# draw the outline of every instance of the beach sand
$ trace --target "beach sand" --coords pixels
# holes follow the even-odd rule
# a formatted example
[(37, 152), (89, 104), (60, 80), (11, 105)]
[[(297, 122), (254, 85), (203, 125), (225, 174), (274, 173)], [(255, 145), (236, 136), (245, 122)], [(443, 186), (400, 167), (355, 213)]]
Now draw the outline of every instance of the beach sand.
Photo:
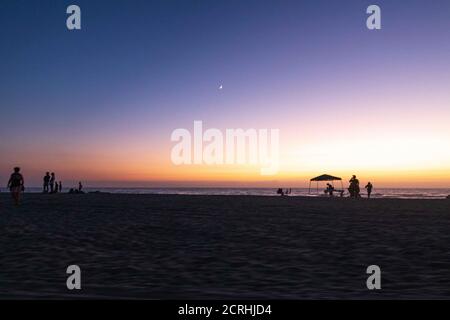
[[(269, 299), (329, 299), (450, 298), (450, 200), (340, 199), (289, 197), (90, 194), (82, 195), (55, 195), (25, 194), (21, 208), (14, 208), (8, 195), (3, 192), (0, 196), (0, 298), (138, 298), (161, 299), (241, 299), (246, 298)], [(66, 287), (66, 268), (74, 263), (82, 269), (82, 291), (69, 291)], [(381, 266), (382, 290), (369, 291), (366, 286), (366, 267), (373, 264)]]

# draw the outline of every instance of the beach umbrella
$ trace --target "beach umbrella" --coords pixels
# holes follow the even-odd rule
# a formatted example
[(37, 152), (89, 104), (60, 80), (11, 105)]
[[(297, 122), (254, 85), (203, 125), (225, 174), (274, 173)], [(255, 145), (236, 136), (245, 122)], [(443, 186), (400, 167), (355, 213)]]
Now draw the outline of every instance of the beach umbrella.
[(311, 184), (312, 182), (316, 182), (317, 186), (317, 191), (318, 193), (318, 188), (319, 182), (323, 182), (324, 181), (328, 182), (341, 181), (341, 187), (343, 191), (343, 189), (342, 178), (326, 174), (324, 174), (311, 179), (310, 178), (309, 189), (309, 194), (311, 190)]

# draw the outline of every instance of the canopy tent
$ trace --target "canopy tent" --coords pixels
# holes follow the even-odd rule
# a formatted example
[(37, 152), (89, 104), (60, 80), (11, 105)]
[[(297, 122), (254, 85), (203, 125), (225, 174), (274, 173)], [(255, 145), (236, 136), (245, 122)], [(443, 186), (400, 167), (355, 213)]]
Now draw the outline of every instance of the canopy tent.
[(333, 176), (326, 174), (322, 174), (324, 175), (321, 175), (311, 179), (310, 181), (309, 188), (309, 194), (311, 191), (311, 182), (316, 182), (317, 187), (317, 191), (318, 193), (319, 186), (319, 182), (328, 181), (328, 182), (341, 181), (341, 187), (343, 191), (343, 189), (342, 178)]

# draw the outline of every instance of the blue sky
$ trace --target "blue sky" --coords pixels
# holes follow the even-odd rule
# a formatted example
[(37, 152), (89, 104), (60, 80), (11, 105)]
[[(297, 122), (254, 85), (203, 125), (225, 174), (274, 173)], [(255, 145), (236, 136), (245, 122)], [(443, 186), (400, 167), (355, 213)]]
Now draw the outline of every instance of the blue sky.
[[(450, 38), (450, 1), (376, 1), (382, 10), (382, 31), (369, 31), (365, 26), (367, 6), (374, 3), (370, 1), (258, 1), (251, 0), (203, 1), (99, 1), (39, 1), (3, 0), (0, 4), (0, 36), (2, 43), (0, 54), (0, 133), (3, 138), (0, 147), (7, 156), (0, 163), (0, 169), (5, 172), (14, 161), (30, 167), (30, 159), (34, 159), (30, 175), (37, 181), (42, 167), (75, 158), (82, 153), (93, 156), (100, 151), (108, 155), (111, 139), (126, 153), (130, 140), (134, 148), (167, 154), (170, 133), (174, 128), (190, 126), (194, 120), (203, 120), (216, 127), (278, 127), (291, 136), (297, 133), (305, 137), (314, 135), (308, 124), (327, 117), (339, 120), (361, 122), (372, 118), (380, 122), (378, 128), (389, 130), (389, 124), (379, 120), (392, 109), (393, 121), (422, 119), (424, 108), (434, 116), (427, 120), (436, 122), (436, 136), (449, 133), (442, 126), (449, 113), (443, 100), (448, 97)], [(68, 31), (66, 27), (66, 7), (71, 4), (80, 5), (82, 12), (82, 31)], [(371, 98), (378, 102), (377, 107), (356, 107), (351, 101), (363, 102)], [(79, 167), (88, 166), (81, 158), (67, 175), (74, 176)], [(422, 100), (430, 101), (434, 96), (437, 100), (424, 106), (415, 103)], [(417, 127), (405, 127), (406, 132)]]

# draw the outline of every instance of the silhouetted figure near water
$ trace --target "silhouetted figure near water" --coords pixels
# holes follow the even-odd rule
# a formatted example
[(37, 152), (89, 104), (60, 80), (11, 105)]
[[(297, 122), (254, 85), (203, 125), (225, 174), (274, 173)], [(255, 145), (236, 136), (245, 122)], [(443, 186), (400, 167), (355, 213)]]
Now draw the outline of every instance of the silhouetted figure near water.
[(277, 190), (277, 194), (281, 195), (282, 196), (288, 195), (292, 193), (292, 189), (290, 188), (285, 190), (285, 192), (282, 188), (278, 188)]
[(48, 193), (49, 191), (50, 175), (49, 171), (48, 173), (47, 171), (46, 174), (43, 179), (43, 193)]
[(353, 175), (349, 182), (350, 182), (350, 185), (348, 189), (350, 194), (350, 197), (359, 198), (360, 196), (360, 191), (359, 180), (355, 177), (357, 176)]
[(327, 183), (327, 187), (325, 191), (325, 193), (329, 194), (330, 197), (334, 196), (333, 195), (334, 190), (335, 190), (334, 186), (333, 186), (329, 183)]
[(79, 186), (76, 190), (76, 188), (71, 188), (68, 193), (71, 194), (84, 194), (84, 192), (82, 190), (83, 187), (80, 181)]
[(7, 186), (10, 190), (13, 199), (16, 206), (19, 206), (20, 202), (20, 195), (23, 190), (24, 192), (24, 181), (23, 177), (20, 173), (20, 169), (19, 167), (15, 167), (14, 169), (14, 173), (12, 173)]
[(55, 173), (52, 172), (51, 174), (50, 181), (50, 193), (54, 193), (55, 189)]
[(367, 182), (369, 183), (364, 187), (367, 189), (368, 198), (372, 197), (371, 196), (371, 193), (373, 188), (373, 184), (372, 186), (371, 182)]

